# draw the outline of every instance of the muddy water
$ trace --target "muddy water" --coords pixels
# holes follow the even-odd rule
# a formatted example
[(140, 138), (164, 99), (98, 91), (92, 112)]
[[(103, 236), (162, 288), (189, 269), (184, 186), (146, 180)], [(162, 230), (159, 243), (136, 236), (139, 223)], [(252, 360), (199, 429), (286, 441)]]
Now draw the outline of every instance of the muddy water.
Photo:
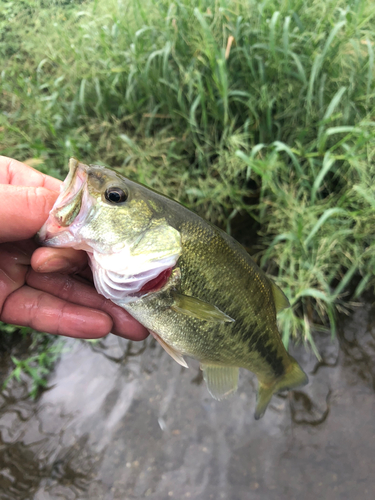
[(359, 498), (372, 500), (375, 496), (375, 310), (368, 305), (357, 309), (342, 329), (339, 341), (332, 342), (325, 336), (317, 340), (324, 358), (321, 363), (301, 349), (293, 352), (310, 376), (310, 385), (287, 396), (274, 398), (264, 418), (257, 422), (253, 420), (255, 380), (249, 372), (242, 372), (237, 396), (226, 402), (216, 402), (210, 398), (202, 381), (197, 363), (190, 361), (189, 371), (180, 367), (151, 341), (142, 353), (142, 344), (134, 344), (109, 336), (102, 345), (91, 346), (74, 341), (70, 342), (71, 350), (62, 357), (49, 381), (50, 388), (34, 403), (27, 398), (27, 387), (14, 385), (2, 393), (0, 401), (0, 500), (41, 500), (78, 499), (82, 500), (175, 499), (281, 500), (322, 498), (330, 500)]

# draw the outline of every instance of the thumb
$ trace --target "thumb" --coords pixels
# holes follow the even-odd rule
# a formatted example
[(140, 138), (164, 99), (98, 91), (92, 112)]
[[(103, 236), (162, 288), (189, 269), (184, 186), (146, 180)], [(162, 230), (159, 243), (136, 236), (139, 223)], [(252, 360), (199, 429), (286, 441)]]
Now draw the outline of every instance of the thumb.
[(31, 187), (7, 185), (0, 185), (0, 242), (14, 241), (26, 239), (33, 237), (39, 230), (46, 220), (51, 209), (59, 193), (54, 192), (42, 187)]

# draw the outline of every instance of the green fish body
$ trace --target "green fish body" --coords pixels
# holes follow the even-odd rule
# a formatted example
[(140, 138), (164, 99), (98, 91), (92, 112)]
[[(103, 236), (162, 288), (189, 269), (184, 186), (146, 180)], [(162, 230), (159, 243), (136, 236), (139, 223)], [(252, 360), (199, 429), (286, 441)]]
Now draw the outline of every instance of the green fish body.
[(237, 390), (239, 368), (245, 368), (256, 374), (259, 383), (255, 419), (262, 417), (274, 392), (307, 384), (307, 376), (284, 348), (276, 323), (276, 312), (290, 305), (285, 295), (262, 271), (238, 242), (224, 232), (179, 204), (104, 167), (86, 166), (71, 158), (69, 175), (48, 220), (40, 232), (40, 239), (48, 246), (78, 248), (88, 252), (96, 288), (100, 293), (125, 309), (149, 330), (171, 356), (186, 367), (185, 355), (199, 360), (210, 394), (219, 401)]

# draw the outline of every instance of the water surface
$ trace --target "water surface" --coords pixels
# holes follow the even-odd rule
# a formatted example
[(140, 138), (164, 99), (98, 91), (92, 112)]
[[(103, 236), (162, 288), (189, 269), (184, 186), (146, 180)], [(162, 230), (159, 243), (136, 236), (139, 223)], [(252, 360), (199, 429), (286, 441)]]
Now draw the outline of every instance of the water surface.
[(370, 304), (357, 309), (343, 324), (339, 339), (332, 342), (326, 334), (316, 339), (324, 359), (321, 363), (302, 349), (294, 349), (293, 354), (309, 374), (310, 384), (298, 391), (274, 398), (264, 417), (259, 421), (253, 420), (256, 381), (250, 372), (241, 371), (238, 395), (227, 401), (217, 403), (207, 394), (197, 362), (189, 360), (190, 370), (180, 367), (158, 346), (148, 339), (147, 347), (110, 336), (101, 344), (93, 346), (69, 340), (70, 351), (63, 355), (49, 381), (49, 388), (35, 403), (28, 398), (26, 385), (12, 384), (0, 395), (0, 500), (120, 500), (149, 498), (154, 500), (177, 499), (279, 500), (310, 499), (340, 500), (357, 498), (373, 500), (375, 496), (375, 322), (375, 312)]

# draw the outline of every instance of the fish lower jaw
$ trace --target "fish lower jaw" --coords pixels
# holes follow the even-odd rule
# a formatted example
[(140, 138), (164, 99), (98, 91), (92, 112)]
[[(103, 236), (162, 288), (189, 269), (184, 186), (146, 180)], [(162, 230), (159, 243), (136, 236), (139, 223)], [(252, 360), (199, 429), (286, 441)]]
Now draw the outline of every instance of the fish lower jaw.
[(66, 248), (75, 246), (76, 244), (74, 237), (67, 229), (58, 225), (55, 220), (53, 216), (49, 216), (48, 220), (46, 222), (39, 231), (37, 235), (37, 239), (38, 243), (48, 247), (62, 247)]

